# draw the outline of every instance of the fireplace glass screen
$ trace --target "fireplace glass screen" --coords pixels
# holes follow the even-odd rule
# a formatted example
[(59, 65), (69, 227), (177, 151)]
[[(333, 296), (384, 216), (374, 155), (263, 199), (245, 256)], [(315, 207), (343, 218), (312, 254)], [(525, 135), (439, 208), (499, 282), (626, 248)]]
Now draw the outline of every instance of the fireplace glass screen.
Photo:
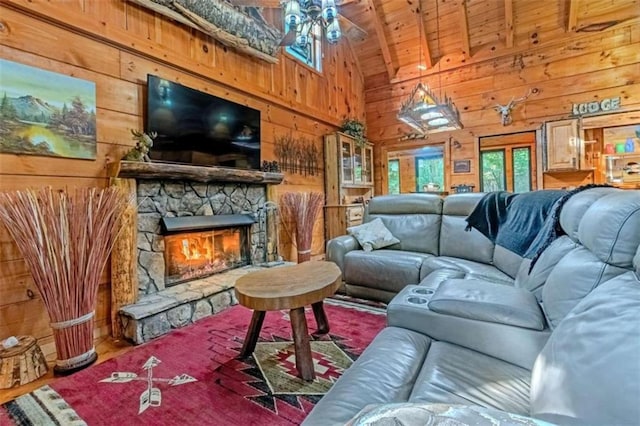
[(165, 236), (165, 285), (169, 286), (182, 282), (192, 280), (249, 264), (249, 249), (246, 228), (242, 227), (215, 229), (202, 232), (188, 232)]

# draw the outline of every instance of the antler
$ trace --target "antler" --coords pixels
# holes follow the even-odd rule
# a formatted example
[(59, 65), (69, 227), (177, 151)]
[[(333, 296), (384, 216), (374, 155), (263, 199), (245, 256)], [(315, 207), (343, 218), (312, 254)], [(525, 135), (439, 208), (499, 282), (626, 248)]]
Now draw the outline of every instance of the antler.
[(534, 91), (535, 90), (530, 88), (526, 94), (522, 97), (517, 99), (512, 99), (509, 104), (512, 106), (516, 104), (524, 101), (530, 97), (534, 92)]

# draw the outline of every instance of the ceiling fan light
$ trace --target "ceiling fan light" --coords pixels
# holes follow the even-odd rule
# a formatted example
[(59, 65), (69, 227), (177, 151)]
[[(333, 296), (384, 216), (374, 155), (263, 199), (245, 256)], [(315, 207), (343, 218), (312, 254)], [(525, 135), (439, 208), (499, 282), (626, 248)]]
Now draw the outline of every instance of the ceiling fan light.
[(330, 22), (336, 18), (337, 16), (337, 9), (334, 0), (322, 0), (322, 15), (324, 19), (328, 22)]
[(307, 45), (309, 41), (309, 37), (307, 33), (306, 33), (301, 32), (296, 35), (296, 43), (297, 45), (302, 47)]
[(291, 0), (286, 3), (285, 10), (285, 21), (288, 26), (294, 28), (301, 23), (302, 15), (300, 5), (297, 0)]
[(332, 44), (333, 44), (337, 43), (341, 36), (341, 30), (337, 19), (333, 19), (333, 21), (327, 26), (326, 31), (326, 37), (328, 42)]

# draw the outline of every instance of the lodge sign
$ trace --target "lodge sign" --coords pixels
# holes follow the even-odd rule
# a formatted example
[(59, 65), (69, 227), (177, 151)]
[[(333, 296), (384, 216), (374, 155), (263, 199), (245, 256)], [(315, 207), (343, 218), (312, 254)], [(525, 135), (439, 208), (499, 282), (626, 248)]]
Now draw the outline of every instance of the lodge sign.
[(591, 114), (604, 113), (615, 110), (620, 108), (620, 97), (616, 97), (614, 98), (606, 98), (599, 101), (595, 101), (573, 104), (572, 109), (572, 116), (579, 116), (587, 114)]

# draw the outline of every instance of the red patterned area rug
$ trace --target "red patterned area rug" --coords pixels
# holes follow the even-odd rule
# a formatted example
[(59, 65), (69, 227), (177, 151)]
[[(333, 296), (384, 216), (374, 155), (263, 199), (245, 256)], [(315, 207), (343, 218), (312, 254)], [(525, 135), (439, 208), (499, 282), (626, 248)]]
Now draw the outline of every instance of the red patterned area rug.
[[(86, 369), (0, 406), (0, 425), (35, 425), (237, 425), (293, 425), (301, 423), (315, 404), (385, 325), (384, 310), (337, 302), (324, 304), (331, 328), (330, 334), (312, 338), (312, 351), (317, 379), (310, 383), (299, 379), (296, 374), (288, 311), (267, 312), (254, 356), (244, 359), (237, 358), (251, 318), (251, 311), (241, 306), (234, 307), (133, 349), (124, 355)], [(306, 313), (310, 331), (315, 330), (315, 321), (309, 308)]]

